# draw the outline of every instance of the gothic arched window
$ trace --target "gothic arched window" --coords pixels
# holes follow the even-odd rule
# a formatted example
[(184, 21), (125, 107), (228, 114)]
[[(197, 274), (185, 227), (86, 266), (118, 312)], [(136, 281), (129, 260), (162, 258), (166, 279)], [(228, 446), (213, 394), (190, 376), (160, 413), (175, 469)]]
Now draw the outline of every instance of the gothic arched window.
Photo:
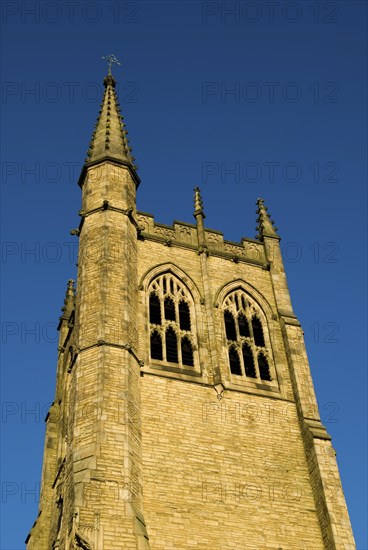
[(267, 349), (265, 336), (267, 333), (267, 328), (264, 316), (255, 301), (251, 298), (240, 288), (232, 292), (225, 298), (223, 306), (224, 324), (228, 353), (229, 365), (231, 374), (241, 376), (246, 379), (266, 381), (271, 381), (270, 360), (270, 349)]
[(149, 286), (149, 321), (150, 343), (150, 354), (151, 360), (160, 361), (181, 367), (194, 367), (196, 362), (194, 325), (193, 312), (193, 301), (187, 289), (181, 281), (171, 273), (164, 273), (155, 278)]

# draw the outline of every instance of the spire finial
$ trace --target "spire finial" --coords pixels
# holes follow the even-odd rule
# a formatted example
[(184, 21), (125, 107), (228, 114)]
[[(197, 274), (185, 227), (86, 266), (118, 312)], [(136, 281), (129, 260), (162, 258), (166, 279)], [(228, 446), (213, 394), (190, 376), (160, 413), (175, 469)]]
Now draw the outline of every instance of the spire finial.
[(203, 217), (205, 217), (203, 207), (203, 203), (201, 195), (200, 189), (201, 188), (198, 187), (194, 188), (194, 217), (198, 214), (202, 214)]
[(270, 219), (268, 212), (268, 208), (264, 205), (264, 201), (262, 198), (258, 198), (257, 203), (256, 203), (258, 207), (256, 211), (258, 215), (257, 220), (258, 225), (257, 226), (258, 235), (255, 237), (262, 241), (264, 237), (273, 237), (279, 239), (281, 239), (277, 233), (278, 228), (274, 226), (274, 221)]
[(114, 63), (120, 66), (121, 64), (118, 60), (114, 54), (110, 54), (106, 56), (102, 56), (102, 59), (108, 61), (108, 76), (112, 76), (111, 69), (113, 63)]
[(70, 291), (74, 292), (74, 282), (76, 282), (72, 279), (69, 279), (68, 281), (67, 290)]

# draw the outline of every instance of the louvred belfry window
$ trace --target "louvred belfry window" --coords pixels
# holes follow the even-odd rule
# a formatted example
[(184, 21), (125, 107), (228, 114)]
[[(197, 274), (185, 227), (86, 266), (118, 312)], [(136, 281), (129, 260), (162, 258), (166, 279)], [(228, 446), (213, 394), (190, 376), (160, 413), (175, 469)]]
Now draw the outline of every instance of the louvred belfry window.
[(162, 348), (162, 342), (161, 337), (158, 331), (154, 330), (151, 334), (150, 339), (151, 357), (154, 359), (161, 360), (163, 359)]
[(174, 329), (170, 326), (169, 326), (166, 331), (166, 335), (165, 333), (166, 339), (166, 358), (168, 362), (177, 363), (178, 363), (178, 348), (177, 335)]
[(195, 341), (193, 311), (193, 301), (189, 292), (183, 283), (172, 273), (168, 272), (160, 275), (152, 281), (149, 287), (149, 322), (150, 344), (150, 357), (153, 362), (160, 362), (179, 367), (195, 367), (195, 352), (196, 348)]
[(238, 288), (227, 296), (224, 301), (223, 308), (224, 330), (227, 343), (229, 368), (232, 375), (255, 381), (272, 381), (270, 365), (271, 364), (270, 347), (265, 344), (267, 340), (265, 336), (267, 329), (264, 317), (255, 301), (240, 288)]
[(241, 370), (241, 366), (238, 352), (235, 346), (231, 346), (229, 349), (229, 356), (230, 368), (232, 373), (235, 374), (241, 375), (242, 374)]
[(183, 365), (192, 366), (194, 366), (193, 354), (192, 345), (190, 339), (186, 336), (184, 336), (181, 341), (182, 359)]
[(161, 325), (161, 310), (160, 301), (158, 296), (156, 293), (152, 292), (150, 296), (149, 305), (149, 309), (150, 323)]

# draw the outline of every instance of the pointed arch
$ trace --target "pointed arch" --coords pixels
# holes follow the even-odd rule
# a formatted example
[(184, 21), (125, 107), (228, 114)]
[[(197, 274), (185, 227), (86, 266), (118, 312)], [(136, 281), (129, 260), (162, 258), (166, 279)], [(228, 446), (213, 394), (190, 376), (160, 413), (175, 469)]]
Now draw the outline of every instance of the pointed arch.
[(194, 303), (201, 303), (204, 299), (198, 287), (191, 277), (175, 264), (171, 263), (163, 263), (157, 265), (154, 267), (147, 270), (141, 278), (138, 285), (139, 289), (148, 292), (148, 289), (155, 278), (165, 273), (171, 273), (183, 283), (188, 290)]
[(248, 298), (252, 299), (254, 303), (256, 303), (261, 310), (264, 316), (269, 319), (274, 315), (276, 315), (276, 310), (274, 311), (267, 299), (252, 285), (246, 282), (242, 279), (236, 279), (223, 285), (218, 291), (215, 297), (214, 304), (215, 308), (221, 307), (226, 297), (232, 292), (238, 288), (244, 291)]

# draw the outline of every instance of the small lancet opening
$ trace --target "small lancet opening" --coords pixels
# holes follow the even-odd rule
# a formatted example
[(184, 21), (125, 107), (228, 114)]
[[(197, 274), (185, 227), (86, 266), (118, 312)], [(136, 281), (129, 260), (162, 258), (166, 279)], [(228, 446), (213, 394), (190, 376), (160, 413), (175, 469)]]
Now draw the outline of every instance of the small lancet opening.
[(159, 298), (156, 293), (152, 293), (150, 294), (149, 303), (149, 309), (150, 323), (161, 325), (161, 309), (160, 302)]
[(164, 303), (165, 319), (170, 321), (174, 321), (176, 320), (175, 311), (175, 305), (173, 301), (168, 295), (165, 299)]
[(230, 369), (231, 373), (237, 375), (241, 375), (241, 368), (239, 356), (237, 351), (235, 347), (231, 346), (229, 349), (229, 355)]
[(225, 311), (224, 314), (225, 327), (226, 331), (226, 336), (227, 340), (236, 341), (237, 339), (236, 332), (235, 323), (233, 315), (230, 311)]
[(255, 345), (258, 346), (264, 347), (265, 345), (264, 337), (263, 332), (262, 325), (258, 317), (254, 316), (253, 315), (252, 322), (252, 326)]
[(181, 341), (182, 361), (183, 365), (190, 366), (194, 366), (193, 351), (191, 342), (187, 336), (183, 337)]
[(238, 316), (238, 322), (239, 332), (240, 336), (246, 337), (250, 337), (250, 332), (248, 322), (244, 314), (240, 313)]
[(174, 363), (178, 363), (178, 353), (177, 336), (175, 332), (172, 327), (169, 327), (166, 331), (166, 361)]
[(270, 371), (269, 366), (267, 359), (264, 354), (261, 351), (258, 356), (258, 365), (259, 369), (260, 377), (263, 380), (271, 381)]
[(152, 331), (150, 339), (151, 359), (162, 360), (163, 360), (162, 347), (162, 342), (161, 337), (158, 331)]
[(247, 343), (245, 342), (242, 347), (242, 351), (244, 364), (245, 373), (247, 377), (256, 378), (256, 372), (253, 355), (252, 351)]
[(182, 299), (179, 303), (179, 315), (180, 329), (189, 331), (191, 330), (190, 313), (188, 303), (183, 300)]

